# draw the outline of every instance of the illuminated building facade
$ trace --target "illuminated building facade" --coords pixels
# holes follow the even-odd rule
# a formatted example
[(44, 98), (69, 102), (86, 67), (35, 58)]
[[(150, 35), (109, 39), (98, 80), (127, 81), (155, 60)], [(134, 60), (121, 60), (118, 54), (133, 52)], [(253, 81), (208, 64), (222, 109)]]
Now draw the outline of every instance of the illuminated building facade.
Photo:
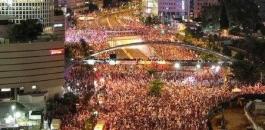
[(158, 16), (158, 0), (143, 0), (142, 2), (143, 12), (144, 16)]
[(67, 0), (67, 8), (71, 9), (73, 12), (73, 13), (77, 14), (75, 13), (82, 13), (85, 9), (85, 1), (83, 0)]
[(160, 16), (165, 17), (172, 19), (176, 19), (178, 18), (185, 19), (189, 19), (190, 5), (190, 0), (158, 0), (158, 11)]
[(48, 92), (48, 96), (52, 96), (57, 93), (61, 93), (64, 82), (64, 45), (62, 41), (56, 41), (52, 42), (41, 42), (29, 44), (27, 43), (5, 44), (0, 44), (0, 98), (6, 98), (14, 94), (15, 90), (19, 95), (22, 90), (24, 93), (43, 92)]
[(38, 19), (43, 25), (45, 27), (51, 26), (54, 12), (54, 1), (52, 0), (0, 0), (0, 15), (9, 16), (13, 18), (9, 20), (15, 24), (19, 24), (22, 20), (31, 19)]

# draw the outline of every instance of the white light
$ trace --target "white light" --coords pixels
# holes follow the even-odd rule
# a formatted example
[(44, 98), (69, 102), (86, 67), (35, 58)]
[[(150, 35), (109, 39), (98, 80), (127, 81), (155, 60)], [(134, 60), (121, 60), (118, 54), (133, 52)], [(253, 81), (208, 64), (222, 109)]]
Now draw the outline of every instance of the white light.
[(223, 61), (219, 61), (218, 64), (223, 64), (225, 62)]
[(10, 92), (11, 90), (11, 88), (3, 88), (2, 87), (1, 92)]
[(105, 80), (102, 76), (102, 78), (100, 78), (100, 82), (105, 82)]
[(198, 69), (202, 68), (201, 67), (201, 64), (197, 64), (196, 67)]
[(175, 63), (174, 67), (177, 69), (179, 69), (181, 67), (180, 63), (176, 62), (178, 63)]
[(57, 27), (63, 27), (63, 24), (54, 24), (55, 29)]
[(93, 114), (97, 116), (98, 115), (98, 111), (94, 111)]
[(97, 71), (97, 68), (93, 68), (94, 71)]
[(214, 66), (213, 64), (211, 67), (212, 70), (216, 68), (215, 64)]
[(68, 91), (72, 91), (71, 90), (70, 86), (67, 87)]
[(33, 90), (37, 88), (36, 84), (35, 86), (34, 84), (32, 87)]
[(116, 61), (112, 60), (110, 60), (109, 63), (111, 65), (115, 65), (116, 63)]
[(86, 64), (93, 65), (94, 65), (96, 61), (93, 59), (89, 59), (85, 61), (88, 63)]
[(218, 73), (220, 71), (221, 67), (219, 65), (215, 68), (215, 72)]
[(12, 104), (11, 109), (13, 112), (16, 108), (16, 106), (14, 105), (13, 106)]
[(15, 114), (15, 118), (20, 118), (21, 117), (21, 113), (20, 112), (16, 112)]
[(98, 87), (98, 84), (96, 80), (95, 79), (94, 84), (95, 88)]
[(5, 119), (5, 123), (8, 124), (9, 124), (14, 121), (13, 117), (10, 115), (6, 118)]
[(182, 0), (182, 9), (184, 12), (185, 8), (185, 2), (186, 1)]

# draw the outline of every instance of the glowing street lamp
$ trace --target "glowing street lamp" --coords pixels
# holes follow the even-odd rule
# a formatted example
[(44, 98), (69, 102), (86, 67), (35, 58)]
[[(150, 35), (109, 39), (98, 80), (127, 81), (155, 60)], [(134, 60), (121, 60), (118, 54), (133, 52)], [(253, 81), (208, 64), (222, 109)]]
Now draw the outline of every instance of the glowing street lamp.
[(109, 63), (111, 65), (115, 65), (116, 63), (116, 61), (114, 60), (110, 60)]
[(181, 65), (180, 63), (176, 62), (174, 65), (174, 66), (176, 69), (180, 69)]
[(13, 106), (12, 104), (11, 109), (13, 112), (16, 108), (16, 106), (14, 105)]
[(20, 112), (16, 112), (14, 116), (16, 117), (14, 118), (20, 118), (21, 117), (21, 113)]
[(217, 67), (214, 65), (212, 65), (211, 68), (213, 70)]
[(85, 60), (87, 64), (92, 65), (94, 65), (96, 61), (93, 59), (87, 59), (89, 60)]
[(219, 72), (221, 68), (219, 64), (218, 66), (215, 67), (215, 73), (218, 73)]
[(197, 63), (199, 64), (196, 64), (196, 68), (199, 69), (201, 68), (201, 64)]

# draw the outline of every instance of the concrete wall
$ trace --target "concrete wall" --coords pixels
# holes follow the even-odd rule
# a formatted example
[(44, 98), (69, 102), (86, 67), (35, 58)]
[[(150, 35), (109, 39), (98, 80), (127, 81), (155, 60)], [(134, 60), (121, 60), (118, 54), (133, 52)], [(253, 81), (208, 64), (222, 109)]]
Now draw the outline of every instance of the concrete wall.
[[(64, 46), (63, 41), (57, 42), (35, 43), (27, 44), (29, 43), (19, 44), (0, 44), (0, 88), (17, 88), (24, 87), (24, 91), (27, 92), (33, 91), (31, 86), (36, 85), (38, 90), (44, 90), (49, 92), (49, 95), (52, 95), (58, 92), (60, 92), (62, 87), (64, 83), (64, 55), (63, 50)], [(51, 50), (59, 50), (63, 52), (60, 54), (51, 54)]]

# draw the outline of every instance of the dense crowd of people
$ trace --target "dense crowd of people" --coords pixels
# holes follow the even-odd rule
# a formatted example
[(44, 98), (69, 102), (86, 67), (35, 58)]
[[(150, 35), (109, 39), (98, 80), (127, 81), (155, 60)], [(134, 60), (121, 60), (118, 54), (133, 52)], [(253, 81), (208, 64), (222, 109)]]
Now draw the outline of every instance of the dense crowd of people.
[[(97, 91), (92, 99), (88, 101), (89, 105), (83, 106), (85, 111), (81, 111), (72, 117), (70, 123), (65, 124), (63, 128), (67, 130), (74, 129), (72, 130), (84, 128), (84, 122), (91, 114), (88, 109), (96, 109), (99, 113), (99, 119), (105, 120), (109, 125), (108, 127), (112, 130), (131, 129), (129, 130), (148, 129), (160, 130), (163, 129), (189, 130), (191, 129), (196, 130), (207, 129), (207, 115), (210, 109), (225, 101), (227, 101), (240, 94), (265, 93), (265, 87), (258, 84), (254, 86), (241, 86), (242, 92), (238, 93), (233, 93), (229, 87), (223, 85), (222, 78), (222, 71), (215, 73), (211, 72), (211, 68), (207, 68), (195, 71), (190, 70), (184, 71), (160, 71), (154, 74), (158, 76), (151, 75), (148, 71), (148, 67), (144, 65), (116, 65), (112, 66), (104, 64), (95, 65), (95, 81), (99, 81), (104, 80), (104, 84), (94, 86), (99, 88), (95, 88), (95, 90), (100, 90), (104, 89), (104, 98), (99, 102), (97, 96), (101, 91)], [(149, 90), (150, 82), (156, 78), (159, 78), (164, 84), (160, 97), (149, 96)], [(192, 76), (196, 83), (197, 84), (187, 84), (183, 85), (182, 83), (186, 78)], [(214, 84), (209, 84), (204, 81)], [(75, 121), (71, 122), (73, 118)]]
[(177, 60), (175, 59), (182, 60), (198, 60), (198, 56), (199, 57), (194, 51), (190, 50), (187, 49), (183, 47), (179, 47), (172, 45), (166, 45), (168, 46), (156, 44), (155, 45), (151, 45), (151, 46), (154, 50), (155, 53), (157, 53), (159, 59), (170, 60)]
[(93, 86), (93, 83), (90, 82), (93, 81), (94, 76), (93, 74), (93, 70), (92, 70), (85, 65), (75, 64), (71, 66), (65, 71), (65, 89), (66, 87), (67, 91), (71, 91), (78, 95), (82, 95), (84, 93), (88, 91), (90, 91), (90, 89), (89, 87)]
[[(206, 68), (182, 70), (174, 70), (170, 67), (166, 69), (155, 70), (154, 74), (149, 71), (153, 69), (151, 65), (118, 65), (96, 64), (89, 72), (87, 68), (79, 64), (69, 67), (65, 74), (66, 82), (65, 87), (69, 90), (82, 96), (82, 92), (87, 91), (92, 82), (94, 94), (90, 100), (85, 100), (79, 104), (78, 110), (76, 114), (62, 117), (63, 121), (62, 130), (77, 130), (84, 129), (86, 120), (93, 114), (91, 110), (98, 111), (98, 120), (106, 120), (107, 128), (113, 130), (203, 130), (207, 129), (208, 115), (209, 111), (220, 103), (227, 101), (239, 95), (248, 94), (265, 94), (265, 86), (258, 84), (252, 86), (248, 85), (236, 86), (242, 90), (236, 93), (231, 91), (231, 87), (224, 85), (223, 69), (217, 71), (210, 68)], [(73, 52), (76, 57), (80, 56), (81, 45), (76, 48), (74, 44), (80, 43), (80, 39), (84, 39), (95, 51), (110, 47), (107, 42), (111, 36), (123, 36), (127, 33), (122, 33), (122, 31), (132, 31), (132, 35), (140, 35), (144, 41), (174, 41), (172, 33), (166, 33), (161, 29), (145, 26), (136, 20), (129, 18), (124, 19), (118, 16), (117, 19), (123, 19), (118, 23), (123, 23), (123, 26), (113, 28), (111, 27), (104, 27), (88, 28), (87, 22), (80, 23), (78, 28), (67, 29), (66, 38), (67, 45), (76, 51)], [(176, 60), (174, 59), (185, 60), (194, 60), (198, 59), (198, 55), (194, 52), (180, 47), (176, 47), (159, 45), (151, 45), (157, 54), (157, 59)], [(160, 96), (153, 96), (149, 94), (150, 83), (156, 79), (162, 80), (163, 86)], [(106, 53), (100, 58), (107, 58), (111, 53)]]

